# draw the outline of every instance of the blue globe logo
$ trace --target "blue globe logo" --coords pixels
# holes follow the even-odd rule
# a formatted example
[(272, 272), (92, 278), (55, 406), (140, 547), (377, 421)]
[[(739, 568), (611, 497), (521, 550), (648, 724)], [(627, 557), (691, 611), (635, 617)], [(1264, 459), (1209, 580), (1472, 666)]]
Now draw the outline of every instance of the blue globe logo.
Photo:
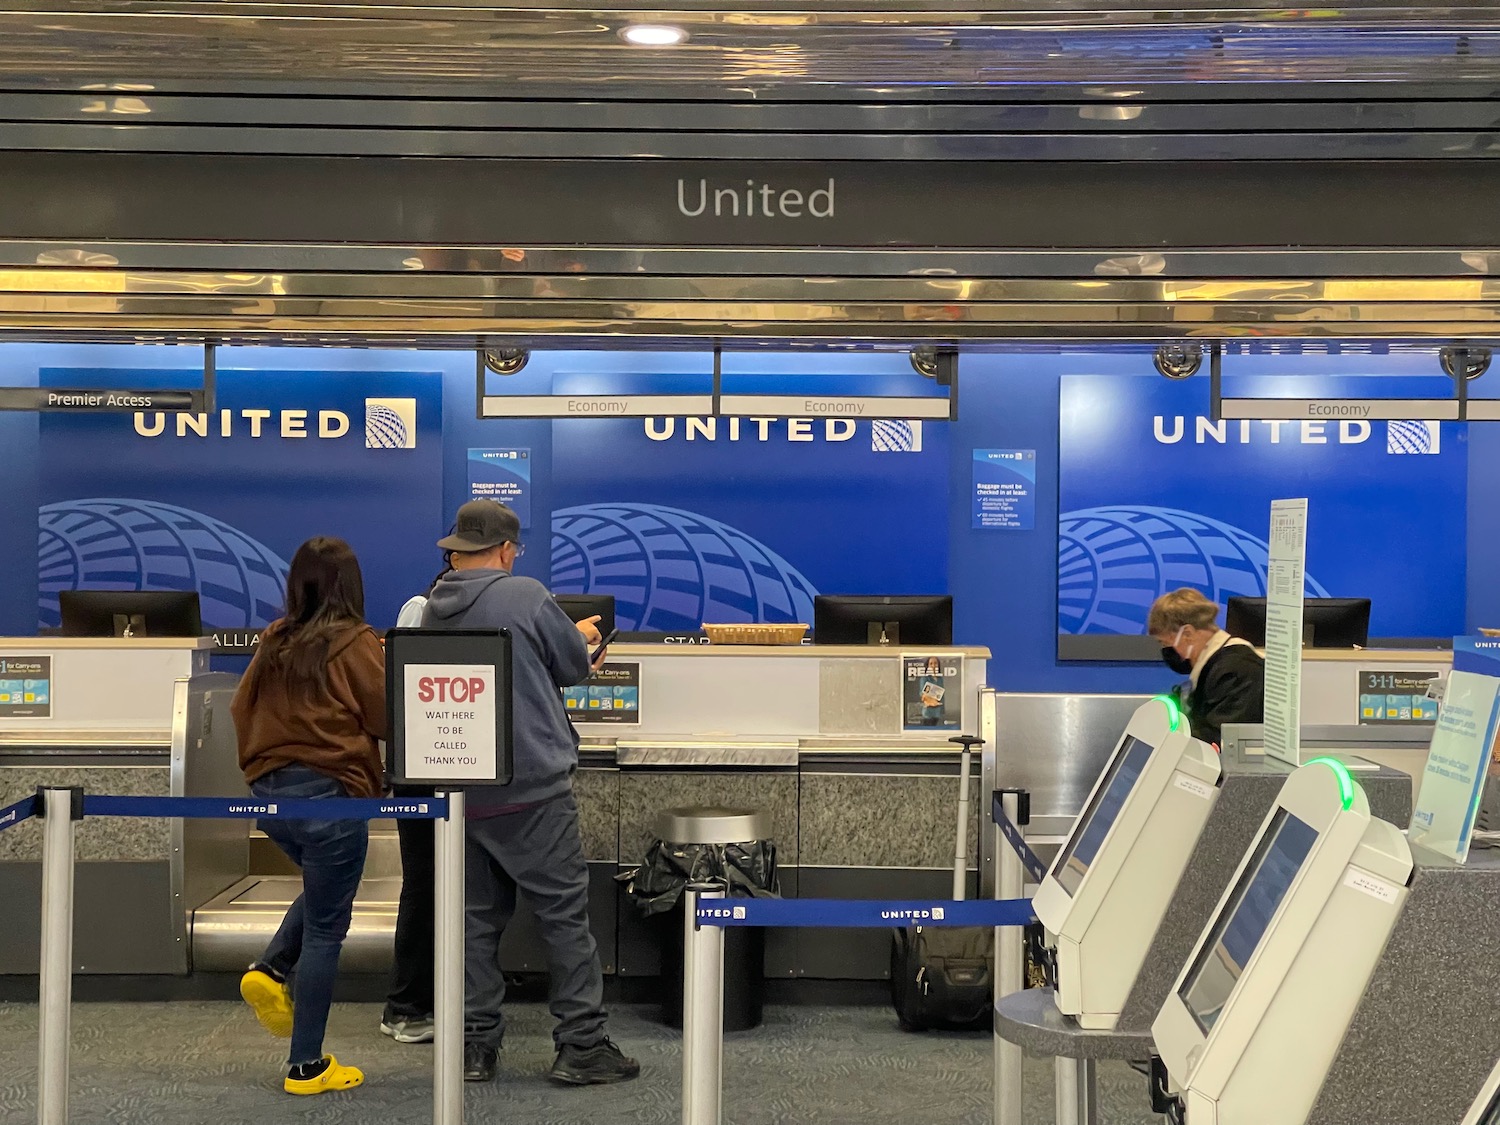
[(1427, 423), (1420, 421), (1395, 420), (1387, 422), (1387, 452), (1395, 454), (1428, 454), (1433, 452), (1433, 433)]
[(204, 514), (176, 506), (135, 499), (89, 498), (51, 504), (39, 508), (38, 572), (40, 624), (46, 628), (60, 625), (58, 591), (84, 588), (127, 590), (198, 590), (205, 627), (228, 629), (262, 628), (280, 615), (284, 600), (288, 564), (263, 545), (226, 524)]
[(551, 587), (555, 592), (612, 594), (616, 599), (617, 626), (626, 631), (673, 632), (696, 630), (704, 623), (810, 622), (815, 589), (793, 566), (765, 545), (727, 525), (698, 514), (658, 505), (606, 503), (565, 508), (552, 513)]
[[(1071, 634), (1143, 634), (1150, 606), (1161, 594), (1180, 587), (1195, 587), (1221, 606), (1229, 596), (1266, 596), (1267, 542), (1227, 523), (1195, 513), (1162, 507), (1110, 505), (1063, 513), (1059, 519), (1058, 602), (1059, 632)], [(1327, 591), (1310, 576), (1305, 577), (1306, 596), (1327, 596)]]
[(871, 423), (871, 449), (876, 452), (911, 452), (915, 450), (916, 436), (912, 422), (899, 420), (876, 420)]
[(389, 449), (406, 449), (413, 445), (406, 421), (395, 409), (379, 401), (368, 400), (366, 404), (365, 424), (366, 430), (366, 448)]

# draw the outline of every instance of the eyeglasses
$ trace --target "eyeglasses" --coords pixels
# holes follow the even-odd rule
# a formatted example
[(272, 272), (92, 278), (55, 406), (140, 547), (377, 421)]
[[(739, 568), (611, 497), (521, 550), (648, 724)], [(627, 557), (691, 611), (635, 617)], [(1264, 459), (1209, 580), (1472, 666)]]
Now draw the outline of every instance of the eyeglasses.
[(514, 548), (517, 559), (526, 553), (526, 544), (515, 541), (509, 541)]

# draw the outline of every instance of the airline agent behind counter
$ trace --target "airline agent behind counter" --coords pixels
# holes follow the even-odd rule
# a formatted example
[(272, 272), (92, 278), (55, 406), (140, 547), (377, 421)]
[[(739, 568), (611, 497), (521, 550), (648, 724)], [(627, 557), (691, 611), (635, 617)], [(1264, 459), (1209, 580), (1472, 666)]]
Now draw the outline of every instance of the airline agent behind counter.
[(1150, 608), (1147, 630), (1162, 646), (1162, 659), (1173, 671), (1190, 677), (1191, 690), (1184, 704), (1194, 737), (1218, 746), (1223, 725), (1234, 723), (1260, 723), (1264, 721), (1265, 666), (1263, 658), (1248, 641), (1232, 637), (1217, 625), (1219, 606), (1194, 588), (1182, 588), (1160, 596)]

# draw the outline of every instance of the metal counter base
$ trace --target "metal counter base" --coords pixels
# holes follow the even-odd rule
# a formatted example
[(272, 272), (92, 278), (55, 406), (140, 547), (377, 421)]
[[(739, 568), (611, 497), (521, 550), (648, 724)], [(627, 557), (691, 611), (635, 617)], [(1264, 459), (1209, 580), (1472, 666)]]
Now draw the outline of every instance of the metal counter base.
[[(261, 956), (292, 901), (301, 891), (301, 879), (295, 876), (248, 876), (196, 910), (191, 919), (192, 965), (194, 972), (239, 972)], [(401, 878), (372, 878), (361, 881), (354, 905), (353, 917), (340, 960), (340, 969), (354, 973), (390, 972), (392, 960), (392, 943), (401, 884)]]
[[(240, 972), (261, 956), (302, 885), (299, 875), (251, 875), (241, 880), (193, 912), (190, 921), (192, 972)], [(350, 928), (340, 960), (340, 971), (353, 974), (388, 974), (392, 968), (394, 934), (402, 879), (398, 876), (364, 878), (357, 893)], [(590, 864), (590, 916), (604, 972), (614, 973), (616, 957), (616, 893), (613, 864)], [(546, 969), (546, 954), (532, 914), (522, 900), (500, 946), (503, 967), (509, 972), (540, 972)]]
[(1033, 1054), (1055, 1058), (1056, 1125), (1098, 1125), (1097, 1062), (1102, 1059), (1132, 1061), (1148, 1058), (1154, 1050), (1150, 1034), (1144, 1033), (1084, 1029), (1057, 1009), (1052, 989), (1030, 989), (1001, 998), (995, 1006), (995, 1035)]

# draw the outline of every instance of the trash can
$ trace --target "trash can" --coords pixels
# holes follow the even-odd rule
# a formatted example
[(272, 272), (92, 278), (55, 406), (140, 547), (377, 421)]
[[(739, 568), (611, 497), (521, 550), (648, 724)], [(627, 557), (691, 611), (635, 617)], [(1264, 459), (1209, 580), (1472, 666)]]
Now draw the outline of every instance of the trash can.
[[(727, 897), (777, 897), (775, 845), (770, 839), (770, 818), (764, 811), (720, 808), (677, 808), (664, 811), (657, 819), (657, 840), (652, 844), (642, 865), (625, 876), (629, 895), (645, 916), (656, 920), (662, 963), (661, 1020), (671, 1027), (682, 1026), (684, 950), (684, 889), (691, 883), (713, 882), (725, 886)], [(725, 927), (723, 1024), (726, 1031), (753, 1029), (762, 1022), (764, 991), (764, 931), (757, 927)]]

